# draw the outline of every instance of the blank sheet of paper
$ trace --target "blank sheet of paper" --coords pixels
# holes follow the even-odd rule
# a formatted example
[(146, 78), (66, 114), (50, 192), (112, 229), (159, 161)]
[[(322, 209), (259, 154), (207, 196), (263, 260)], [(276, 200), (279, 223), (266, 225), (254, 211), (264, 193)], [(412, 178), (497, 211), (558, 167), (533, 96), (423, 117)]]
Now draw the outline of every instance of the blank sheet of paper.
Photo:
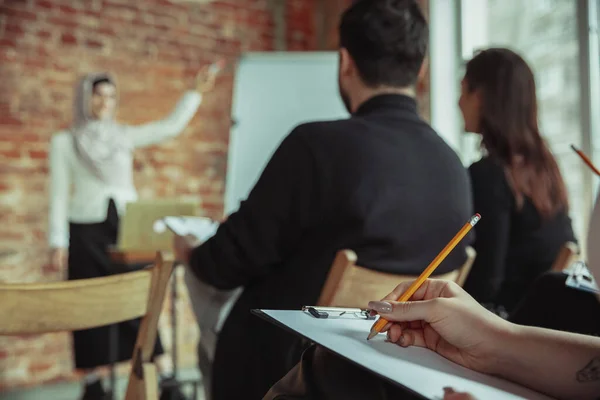
[(404, 348), (392, 343), (385, 342), (385, 335), (381, 334), (369, 341), (365, 340), (374, 321), (355, 319), (318, 319), (302, 311), (268, 310), (261, 310), (264, 315), (273, 322), (278, 323), (304, 337), (377, 374), (414, 391), (430, 399), (442, 399), (444, 387), (451, 387), (458, 391), (469, 392), (478, 399), (551, 399), (543, 395), (507, 381), (466, 369), (446, 359), (427, 349), (414, 347)]

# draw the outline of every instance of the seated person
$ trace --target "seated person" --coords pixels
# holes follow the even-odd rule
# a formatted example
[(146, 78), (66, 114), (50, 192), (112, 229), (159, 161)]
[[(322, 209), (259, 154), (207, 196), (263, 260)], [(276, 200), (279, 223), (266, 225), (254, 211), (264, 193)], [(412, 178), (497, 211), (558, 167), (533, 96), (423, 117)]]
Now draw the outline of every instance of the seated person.
[[(177, 238), (175, 244), (179, 259), (185, 261), (199, 280), (225, 291), (243, 285), (244, 289), (220, 331), (212, 368), (212, 399), (259, 399), (300, 359), (291, 357), (290, 351), (298, 341), (296, 337), (250, 314), (252, 308), (299, 308), (317, 301), (337, 251), (346, 248), (356, 251), (359, 264), (368, 268), (399, 274), (418, 275), (472, 215), (470, 185), (467, 173), (457, 155), (431, 127), (418, 116), (414, 89), (426, 51), (428, 40), (427, 22), (415, 0), (362, 0), (351, 6), (343, 15), (340, 27), (339, 80), (341, 96), (351, 116), (344, 120), (307, 123), (294, 128), (275, 152), (246, 201), (222, 224), (212, 238), (194, 249), (184, 238)], [(459, 268), (466, 261), (466, 239), (437, 270), (440, 274)]]
[(477, 252), (477, 257), (463, 288), (480, 302), (495, 307), (503, 307), (509, 313), (523, 297), (536, 278), (550, 269), (563, 243), (575, 240), (568, 212), (567, 192), (556, 161), (542, 138), (538, 127), (535, 85), (533, 73), (521, 57), (508, 49), (494, 48), (482, 51), (467, 63), (459, 104), (465, 123), (465, 130), (481, 135), (485, 156), (469, 168), (472, 184), (474, 209), (483, 217), (476, 227), (474, 247)]

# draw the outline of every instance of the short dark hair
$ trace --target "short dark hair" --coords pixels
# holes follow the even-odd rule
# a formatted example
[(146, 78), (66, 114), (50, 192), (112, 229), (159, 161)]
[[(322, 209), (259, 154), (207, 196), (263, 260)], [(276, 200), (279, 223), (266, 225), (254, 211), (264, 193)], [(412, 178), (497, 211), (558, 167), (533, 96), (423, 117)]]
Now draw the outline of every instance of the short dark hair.
[(427, 22), (416, 0), (358, 0), (346, 10), (342, 16), (339, 28), (340, 46), (348, 51), (355, 63), (362, 79), (369, 87), (377, 87), (382, 85), (396, 87), (407, 87), (416, 84), (421, 67), (427, 51), (429, 33)]

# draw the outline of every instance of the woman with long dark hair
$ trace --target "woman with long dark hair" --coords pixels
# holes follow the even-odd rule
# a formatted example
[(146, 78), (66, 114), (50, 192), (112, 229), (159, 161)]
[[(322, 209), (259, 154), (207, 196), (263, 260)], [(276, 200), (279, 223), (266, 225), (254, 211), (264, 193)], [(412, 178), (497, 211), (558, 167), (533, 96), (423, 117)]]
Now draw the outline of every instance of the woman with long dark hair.
[(515, 307), (537, 276), (549, 269), (565, 241), (575, 241), (570, 219), (567, 192), (557, 163), (539, 130), (535, 78), (527, 63), (516, 52), (501, 48), (492, 48), (480, 52), (467, 63), (459, 104), (464, 120), (466, 131), (480, 134), (485, 155), (469, 167), (475, 210), (484, 217), (477, 226), (474, 246), (477, 252), (477, 257), (464, 288), (481, 303), (503, 308), (509, 312)]

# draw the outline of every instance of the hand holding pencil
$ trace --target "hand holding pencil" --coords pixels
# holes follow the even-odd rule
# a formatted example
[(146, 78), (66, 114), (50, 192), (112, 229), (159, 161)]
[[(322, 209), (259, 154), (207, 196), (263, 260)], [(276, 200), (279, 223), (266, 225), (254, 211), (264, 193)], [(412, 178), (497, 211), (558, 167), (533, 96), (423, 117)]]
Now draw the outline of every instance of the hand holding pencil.
[(382, 301), (369, 302), (369, 307), (389, 322), (383, 331), (387, 333), (388, 340), (403, 347), (415, 346), (428, 348), (446, 358), (467, 368), (486, 373), (493, 373), (498, 366), (498, 355), (504, 351), (511, 334), (512, 324), (487, 310), (455, 283), (450, 281), (429, 279), (414, 292), (411, 301), (401, 303), (392, 300), (402, 295), (414, 282), (402, 282)]
[[(397, 298), (397, 302), (407, 302), (419, 288), (424, 283), (440, 264), (464, 237), (481, 218), (480, 214), (475, 214), (460, 230), (454, 237), (435, 258), (431, 263), (415, 281)], [(382, 317), (374, 324), (368, 336), (367, 341), (376, 335), (381, 332), (388, 322), (385, 318)]]

